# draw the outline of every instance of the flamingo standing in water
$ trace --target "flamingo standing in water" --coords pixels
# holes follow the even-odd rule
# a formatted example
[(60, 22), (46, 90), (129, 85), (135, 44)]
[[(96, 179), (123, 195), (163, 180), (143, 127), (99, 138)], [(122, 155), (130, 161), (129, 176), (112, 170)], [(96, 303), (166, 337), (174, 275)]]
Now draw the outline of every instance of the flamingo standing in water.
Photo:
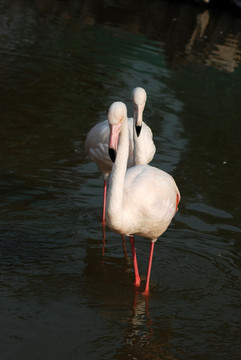
[(108, 187), (106, 209), (106, 222), (109, 228), (122, 235), (126, 235), (130, 237), (135, 275), (135, 286), (140, 287), (140, 280), (134, 243), (134, 234), (147, 238), (151, 240), (149, 259), (145, 289), (143, 294), (148, 295), (149, 291), (149, 284), (155, 240), (166, 230), (175, 214), (180, 200), (180, 193), (174, 180), (169, 174), (157, 168), (147, 165), (138, 165), (127, 169), (129, 145), (127, 110), (125, 104), (121, 102), (115, 102), (109, 107), (108, 118), (110, 128), (109, 147), (109, 153), (110, 157), (114, 163), (108, 181)]
[[(147, 164), (152, 160), (156, 150), (153, 140), (152, 130), (142, 121), (143, 117), (143, 113), (146, 101), (146, 93), (144, 89), (139, 86), (132, 91), (133, 113), (133, 118), (128, 118), (129, 138), (129, 149), (127, 166), (129, 167), (140, 164)], [(94, 161), (101, 172), (104, 180), (103, 205), (102, 222), (105, 223), (106, 194), (107, 188), (107, 180), (113, 164), (109, 156), (108, 150), (109, 134), (109, 125), (108, 120), (106, 120), (97, 124), (91, 129), (87, 135), (85, 143), (85, 151), (89, 157)]]

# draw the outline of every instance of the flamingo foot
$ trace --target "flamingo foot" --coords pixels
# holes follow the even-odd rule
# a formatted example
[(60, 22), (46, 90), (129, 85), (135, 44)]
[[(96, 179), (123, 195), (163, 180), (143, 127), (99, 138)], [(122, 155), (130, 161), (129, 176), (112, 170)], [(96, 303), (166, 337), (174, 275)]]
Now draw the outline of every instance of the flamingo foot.
[(150, 278), (152, 262), (154, 249), (155, 242), (152, 241), (150, 247), (149, 259), (148, 266), (146, 282), (146, 284), (144, 292), (142, 292), (142, 295), (147, 296), (149, 295), (149, 288)]
[(134, 286), (137, 288), (139, 288), (141, 284), (140, 276), (139, 278), (138, 275), (135, 279)]
[(142, 293), (141, 291), (141, 295), (145, 296), (149, 296), (149, 289), (145, 289)]
[(131, 247), (132, 251), (133, 263), (135, 275), (135, 281), (134, 283), (135, 287), (139, 287), (141, 282), (140, 279), (138, 267), (137, 261), (135, 248), (134, 243), (134, 238), (131, 234), (130, 239)]

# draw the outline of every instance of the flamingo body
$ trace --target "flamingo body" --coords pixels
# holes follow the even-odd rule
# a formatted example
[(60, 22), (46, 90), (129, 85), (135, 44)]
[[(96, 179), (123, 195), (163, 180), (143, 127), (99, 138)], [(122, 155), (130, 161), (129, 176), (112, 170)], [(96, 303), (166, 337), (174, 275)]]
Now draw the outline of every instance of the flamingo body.
[(180, 196), (179, 191), (173, 178), (167, 173), (157, 168), (147, 165), (138, 165), (127, 170), (125, 175), (122, 208), (117, 217), (113, 216), (116, 212), (111, 212), (107, 206), (107, 225), (113, 230), (124, 235), (138, 235), (154, 241), (166, 230), (175, 214), (176, 210), (177, 195)]
[[(135, 165), (148, 163), (152, 160), (156, 150), (153, 140), (153, 135), (149, 126), (142, 121), (142, 114), (144, 110), (146, 99), (146, 91), (142, 88), (135, 88), (132, 93), (132, 97), (134, 112), (133, 118), (128, 118), (129, 140), (129, 148), (127, 166), (129, 168)], [(106, 183), (113, 164), (109, 156), (108, 147), (110, 130), (108, 120), (106, 120), (97, 124), (91, 129), (87, 135), (85, 143), (85, 151), (88, 157), (95, 162), (101, 173), (104, 180), (103, 214), (102, 217), (103, 222), (105, 221)], [(137, 126), (141, 129), (139, 135), (136, 134), (135, 126)]]
[(180, 200), (180, 193), (174, 180), (169, 174), (157, 168), (147, 165), (137, 165), (127, 170), (128, 148), (128, 131), (127, 112), (125, 104), (121, 102), (115, 102), (110, 107), (108, 115), (110, 130), (109, 146), (112, 151), (110, 151), (114, 164), (109, 178), (106, 209), (106, 217), (107, 225), (113, 230), (121, 234), (130, 236), (135, 274), (135, 285), (140, 286), (140, 278), (137, 263), (134, 242), (134, 235), (139, 235), (151, 240), (151, 244), (146, 284), (145, 295), (149, 294), (149, 282), (155, 241), (168, 227), (177, 210), (177, 206)]

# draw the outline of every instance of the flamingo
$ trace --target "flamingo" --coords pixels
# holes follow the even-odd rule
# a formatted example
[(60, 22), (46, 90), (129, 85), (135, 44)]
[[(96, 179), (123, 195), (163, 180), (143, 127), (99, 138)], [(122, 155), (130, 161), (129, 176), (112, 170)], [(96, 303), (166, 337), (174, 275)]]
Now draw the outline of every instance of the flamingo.
[[(146, 93), (144, 89), (139, 86), (132, 91), (133, 117), (128, 119), (129, 137), (129, 144), (128, 167), (139, 164), (144, 164), (148, 163), (152, 160), (156, 150), (153, 140), (153, 135), (149, 126), (142, 121), (143, 113), (146, 101)], [(103, 203), (102, 222), (105, 223), (106, 196), (107, 188), (107, 180), (113, 164), (109, 156), (108, 150), (109, 134), (109, 125), (108, 120), (106, 120), (97, 124), (91, 129), (87, 135), (85, 143), (85, 151), (90, 159), (94, 161), (101, 172), (104, 180)]]
[(140, 287), (140, 281), (134, 241), (134, 235), (138, 235), (151, 240), (145, 290), (143, 294), (148, 296), (151, 270), (154, 249), (154, 245), (157, 239), (166, 230), (175, 214), (180, 200), (180, 193), (174, 179), (167, 173), (155, 167), (148, 165), (137, 165), (127, 169), (129, 143), (127, 113), (126, 105), (122, 102), (115, 102), (109, 107), (108, 118), (110, 130), (109, 143), (109, 155), (113, 162), (113, 166), (108, 181), (108, 187), (106, 207), (106, 223), (109, 228), (123, 236), (129, 236), (131, 245), (135, 277), (135, 286)]

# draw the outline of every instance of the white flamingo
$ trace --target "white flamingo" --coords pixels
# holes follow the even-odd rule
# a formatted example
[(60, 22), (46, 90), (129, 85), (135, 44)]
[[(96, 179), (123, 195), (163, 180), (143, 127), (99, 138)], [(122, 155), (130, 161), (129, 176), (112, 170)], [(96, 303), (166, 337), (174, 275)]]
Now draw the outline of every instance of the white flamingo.
[[(146, 93), (144, 89), (139, 86), (132, 91), (133, 113), (133, 118), (128, 119), (129, 133), (129, 149), (128, 162), (127, 166), (130, 167), (134, 165), (150, 163), (149, 162), (153, 159), (156, 149), (152, 139), (153, 137), (151, 129), (142, 121), (144, 108), (146, 101)], [(85, 151), (90, 159), (94, 161), (101, 172), (104, 180), (103, 205), (102, 222), (105, 223), (106, 192), (107, 190), (107, 180), (113, 164), (109, 156), (108, 150), (109, 134), (109, 125), (108, 120), (106, 120), (97, 124), (91, 129), (87, 135), (85, 143)]]
[(106, 222), (109, 227), (116, 232), (130, 237), (133, 259), (135, 275), (135, 285), (140, 287), (140, 280), (134, 244), (134, 234), (150, 239), (151, 243), (146, 283), (144, 294), (148, 296), (149, 290), (149, 284), (155, 240), (166, 230), (175, 214), (180, 200), (180, 194), (174, 179), (167, 173), (157, 168), (147, 165), (138, 165), (127, 169), (129, 142), (128, 130), (127, 111), (125, 104), (121, 102), (115, 102), (109, 107), (108, 117), (110, 129), (109, 146), (109, 153), (114, 163), (108, 181), (108, 187), (106, 209)]

